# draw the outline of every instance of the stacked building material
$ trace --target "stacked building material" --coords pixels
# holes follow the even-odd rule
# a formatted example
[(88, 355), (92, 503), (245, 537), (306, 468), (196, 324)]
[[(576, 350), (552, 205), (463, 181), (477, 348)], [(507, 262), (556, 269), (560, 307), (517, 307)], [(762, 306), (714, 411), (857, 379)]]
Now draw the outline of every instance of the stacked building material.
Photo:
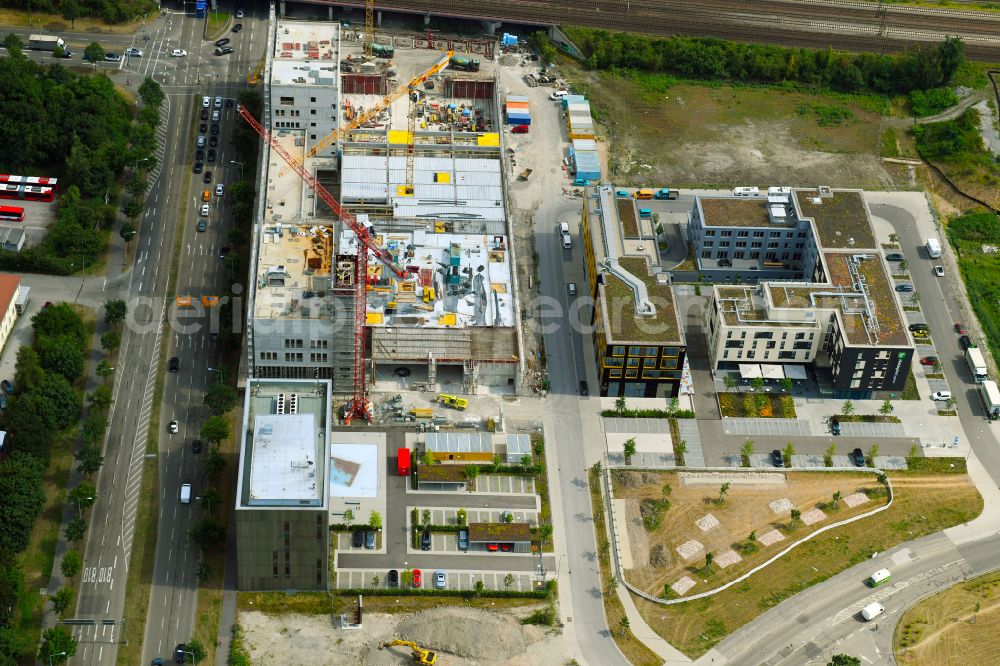
[(508, 124), (517, 125), (531, 125), (531, 119), (527, 96), (508, 95), (505, 110)]

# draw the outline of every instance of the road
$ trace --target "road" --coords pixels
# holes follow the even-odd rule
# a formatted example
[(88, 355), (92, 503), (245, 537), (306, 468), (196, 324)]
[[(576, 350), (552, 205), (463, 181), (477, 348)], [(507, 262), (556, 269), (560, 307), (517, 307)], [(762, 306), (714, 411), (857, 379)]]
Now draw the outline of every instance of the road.
[[(967, 533), (952, 539), (948, 531), (906, 543), (862, 565), (850, 569), (786, 601), (730, 635), (698, 663), (716, 663), (799, 664), (830, 657), (841, 650), (861, 657), (868, 663), (893, 663), (891, 640), (897, 621), (906, 609), (926, 594), (995, 569), (1000, 536), (984, 527), (981, 539), (969, 542)], [(948, 255), (932, 261), (922, 247), (929, 234), (935, 233), (928, 224), (919, 225), (912, 214), (899, 204), (877, 203), (871, 206), (873, 215), (887, 220), (893, 226), (908, 262), (912, 280), (921, 295), (921, 309), (932, 331), (951, 331), (955, 321), (963, 321), (961, 306), (966, 300), (959, 292), (958, 271)], [(1000, 486), (1000, 447), (977, 397), (955, 336), (937, 335), (936, 341), (944, 372), (957, 400), (956, 409), (976, 456), (995, 485)], [(875, 591), (861, 583), (870, 572), (884, 567), (892, 570), (894, 583)], [(856, 613), (871, 601), (880, 601), (888, 609), (885, 618), (863, 625)], [(945, 278), (935, 277), (931, 268), (936, 264), (946, 265)]]

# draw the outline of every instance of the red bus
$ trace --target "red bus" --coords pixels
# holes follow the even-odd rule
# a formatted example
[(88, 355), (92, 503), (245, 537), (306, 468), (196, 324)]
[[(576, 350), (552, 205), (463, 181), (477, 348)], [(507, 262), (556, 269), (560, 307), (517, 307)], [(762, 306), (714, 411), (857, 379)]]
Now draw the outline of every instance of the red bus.
[(51, 187), (53, 191), (57, 190), (57, 178), (25, 176), (5, 174), (0, 174), (0, 184), (6, 184)]
[(398, 476), (410, 476), (411, 460), (410, 450), (407, 448), (399, 448), (397, 451), (397, 472)]
[(22, 222), (24, 219), (24, 210), (22, 207), (10, 206), (0, 206), (0, 221)]
[(48, 187), (11, 184), (0, 184), (0, 199), (14, 199), (34, 201), (51, 202), (54, 200), (54, 188)]

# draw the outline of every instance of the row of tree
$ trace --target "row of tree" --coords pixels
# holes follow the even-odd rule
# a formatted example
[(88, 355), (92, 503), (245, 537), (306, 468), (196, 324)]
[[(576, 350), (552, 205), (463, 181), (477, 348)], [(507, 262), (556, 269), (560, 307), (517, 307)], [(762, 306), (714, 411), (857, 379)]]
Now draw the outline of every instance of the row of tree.
[(0, 0), (0, 6), (35, 12), (55, 14), (73, 22), (78, 18), (87, 17), (97, 17), (109, 24), (117, 24), (143, 16), (157, 9), (157, 3), (152, 0)]
[(744, 82), (777, 83), (791, 82), (855, 93), (898, 94), (945, 85), (964, 60), (964, 46), (959, 38), (950, 37), (939, 44), (918, 48), (902, 54), (885, 55), (769, 45), (740, 43), (713, 38), (679, 36), (662, 38), (633, 34), (574, 28), (571, 32), (573, 39), (586, 55), (585, 63), (589, 68), (605, 70), (615, 69), (664, 73), (686, 78)]

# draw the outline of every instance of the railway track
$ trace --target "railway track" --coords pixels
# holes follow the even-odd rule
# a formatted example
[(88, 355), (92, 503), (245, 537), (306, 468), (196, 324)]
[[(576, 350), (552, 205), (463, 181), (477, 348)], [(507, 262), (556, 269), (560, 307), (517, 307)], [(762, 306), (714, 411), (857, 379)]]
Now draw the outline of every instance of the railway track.
[[(889, 5), (853, 0), (714, 0), (698, 2), (691, 0), (578, 0), (570, 5), (563, 0), (490, 0), (473, 4), (459, 0), (376, 0), (376, 8), (380, 10), (471, 19), (482, 19), (533, 25), (561, 24), (667, 36), (672, 35), (714, 36), (740, 41), (824, 48), (828, 46), (849, 51), (899, 52), (920, 44), (939, 42), (947, 36), (960, 36), (966, 44), (966, 54), (970, 59), (995, 62), (1000, 61), (1000, 15), (972, 10)], [(362, 7), (361, 1), (312, 0), (314, 4)]]

